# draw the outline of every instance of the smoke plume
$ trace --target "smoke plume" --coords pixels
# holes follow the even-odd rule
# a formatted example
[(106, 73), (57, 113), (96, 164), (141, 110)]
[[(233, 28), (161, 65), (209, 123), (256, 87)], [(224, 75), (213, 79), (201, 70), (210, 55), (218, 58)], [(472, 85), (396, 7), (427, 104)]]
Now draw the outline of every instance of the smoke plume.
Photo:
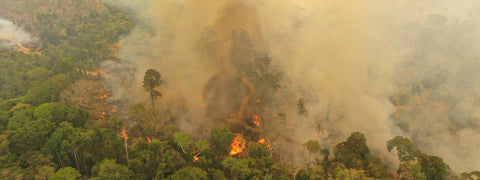
[(12, 22), (8, 20), (0, 18), (0, 48), (3, 48), (10, 47), (17, 44), (23, 44), (36, 41), (35, 39), (31, 37), (31, 35), (22, 28), (17, 26)]
[[(267, 140), (279, 142), (276, 152), (289, 155), (281, 158), (300, 164), (307, 162), (300, 144), (311, 139), (319, 140), (325, 147), (330, 147), (344, 140), (351, 132), (359, 131), (365, 134), (369, 145), (376, 153), (388, 155), (386, 161), (394, 162), (395, 156), (386, 152), (385, 142), (398, 134), (409, 137), (425, 152), (442, 157), (456, 171), (468, 171), (480, 168), (474, 161), (480, 157), (479, 144), (479, 74), (476, 69), (480, 68), (478, 48), (479, 17), (477, 4), (465, 0), (452, 4), (447, 0), (365, 1), (305, 0), (283, 0), (279, 1), (261, 0), (169, 0), (159, 1), (137, 0), (103, 0), (107, 4), (121, 8), (135, 16), (136, 26), (122, 41), (121, 62), (108, 61), (103, 64), (107, 74), (120, 80), (108, 79), (114, 98), (129, 104), (145, 101), (146, 95), (141, 85), (145, 69), (154, 68), (161, 73), (165, 83), (162, 87), (161, 107), (176, 115), (175, 121), (183, 130), (198, 134), (216, 126), (237, 124), (239, 132), (252, 131), (266, 136)], [(262, 126), (257, 128), (247, 122), (256, 115), (262, 118)], [(299, 112), (301, 106), (306, 111)]]

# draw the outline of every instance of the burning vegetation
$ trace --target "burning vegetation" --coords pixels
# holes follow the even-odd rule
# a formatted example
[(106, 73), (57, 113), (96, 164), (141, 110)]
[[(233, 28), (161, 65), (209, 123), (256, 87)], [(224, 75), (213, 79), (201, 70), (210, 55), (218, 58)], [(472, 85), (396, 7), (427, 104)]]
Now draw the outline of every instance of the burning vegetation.
[[(456, 174), (465, 179), (479, 179), (480, 173), (472, 170), (480, 168), (476, 160), (480, 158), (478, 138), (480, 98), (478, 68), (478, 13), (471, 13), (461, 19), (456, 16), (440, 15), (423, 4), (445, 3), (441, 0), (425, 2), (368, 0), (364, 2), (320, 1), (217, 0), (195, 1), (101, 0), (66, 1), (28, 0), (29, 6), (22, 6), (7, 0), (0, 12), (16, 12), (14, 23), (0, 19), (0, 48), (18, 46), (12, 50), (0, 50), (0, 156), (0, 179), (58, 179), (66, 172), (75, 178), (178, 179), (456, 179), (454, 172), (461, 170), (473, 172)], [(20, 27), (27, 21), (26, 29), (40, 37), (37, 50), (21, 42), (36, 42)], [(79, 12), (67, 20), (64, 16), (78, 12), (67, 9), (55, 10), (59, 4), (79, 8)], [(42, 3), (50, 3), (39, 10), (21, 11), (18, 7), (31, 8)], [(35, 16), (26, 21), (22, 16)]]
[(245, 142), (241, 136), (235, 136), (235, 139), (234, 137), (233, 141), (230, 146), (231, 149), (229, 154), (231, 155), (235, 155), (240, 153), (244, 150), (246, 142)]

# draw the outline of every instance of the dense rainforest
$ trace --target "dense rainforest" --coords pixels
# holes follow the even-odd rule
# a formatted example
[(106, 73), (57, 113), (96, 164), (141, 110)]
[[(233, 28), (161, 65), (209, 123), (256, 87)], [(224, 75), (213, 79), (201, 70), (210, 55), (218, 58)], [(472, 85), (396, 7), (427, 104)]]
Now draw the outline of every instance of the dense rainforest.
[[(302, 166), (288, 162), (275, 149), (276, 141), (262, 136), (269, 133), (255, 129), (261, 124), (266, 126), (270, 123), (280, 122), (289, 115), (281, 112), (274, 114), (277, 121), (268, 122), (264, 115), (254, 110), (243, 110), (243, 106), (251, 104), (261, 110), (260, 101), (279, 101), (275, 94), (288, 79), (273, 67), (271, 57), (253, 48), (249, 35), (243, 30), (232, 31), (231, 60), (240, 75), (230, 79), (215, 74), (208, 82), (204, 98), (212, 98), (211, 94), (223, 94), (214, 87), (223, 86), (234, 86), (247, 92), (236, 96), (253, 97), (230, 100), (238, 104), (237, 109), (221, 113), (214, 112), (221, 103), (208, 105), (205, 112), (211, 118), (222, 122), (202, 136), (182, 131), (177, 125), (176, 112), (163, 108), (157, 100), (169, 96), (168, 92), (161, 92), (162, 87), (170, 83), (161, 78), (167, 74), (153, 67), (144, 70), (143, 85), (145, 95), (144, 102), (130, 104), (111, 98), (112, 92), (105, 79), (115, 79), (104, 72), (101, 65), (105, 61), (118, 62), (122, 43), (120, 38), (130, 32), (136, 25), (136, 14), (110, 6), (96, 0), (7, 0), (0, 3), (0, 17), (9, 20), (37, 38), (31, 42), (0, 47), (0, 179), (222, 179), (426, 179), (430, 180), (451, 179), (480, 179), (480, 171), (454, 173), (441, 157), (424, 153), (408, 138), (398, 136), (384, 143), (386, 149), (399, 159), (394, 163), (387, 163), (382, 156), (368, 147), (366, 138), (362, 132), (351, 132), (349, 137), (326, 148), (317, 138), (301, 143), (302, 148), (314, 163)], [(306, 116), (309, 112), (302, 98), (295, 103), (299, 116)], [(224, 119), (251, 119), (255, 120), (241, 124)], [(202, 51), (208, 56), (210, 50), (207, 45)], [(230, 115), (239, 108), (242, 114)], [(279, 138), (286, 142), (292, 141), (286, 137)], [(212, 43), (205, 39), (204, 44)], [(212, 35), (206, 30), (206, 36)]]

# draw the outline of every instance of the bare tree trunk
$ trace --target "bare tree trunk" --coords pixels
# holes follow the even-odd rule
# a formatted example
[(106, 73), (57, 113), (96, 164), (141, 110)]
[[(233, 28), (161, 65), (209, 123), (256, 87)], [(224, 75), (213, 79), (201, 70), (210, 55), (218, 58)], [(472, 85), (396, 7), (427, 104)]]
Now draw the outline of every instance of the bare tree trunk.
[(55, 151), (60, 163), (61, 167), (64, 168), (65, 166), (59, 154), (58, 155), (58, 151)]
[(150, 92), (152, 107), (152, 113), (154, 117), (155, 115), (155, 111), (154, 100), (154, 96), (153, 91)]
[(72, 151), (74, 155), (75, 161), (77, 168), (77, 170), (81, 172), (81, 170), (78, 162), (77, 149), (76, 148), (72, 148)]

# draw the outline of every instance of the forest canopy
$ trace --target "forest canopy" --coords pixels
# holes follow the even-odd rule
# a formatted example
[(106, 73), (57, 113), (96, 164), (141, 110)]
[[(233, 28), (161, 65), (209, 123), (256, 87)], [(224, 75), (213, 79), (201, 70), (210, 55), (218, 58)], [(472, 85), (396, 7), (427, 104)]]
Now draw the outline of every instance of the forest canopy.
[[(431, 15), (436, 3), (427, 2), (417, 8), (414, 20), (397, 16), (416, 4), (411, 2), (387, 4), (369, 0), (365, 4), (336, 2), (320, 6), (309, 1), (288, 2), (220, 1), (211, 0), (205, 5), (190, 1), (69, 0), (61, 1), (39, 0), (7, 0), (0, 5), (0, 179), (321, 179), (411, 179), (428, 180), (451, 179), (480, 179), (476, 157), (480, 157), (476, 147), (480, 133), (474, 129), (480, 126), (476, 111), (480, 105), (478, 89), (475, 82), (477, 75), (476, 33), (477, 13), (462, 18), (443, 12)], [(386, 12), (378, 5), (393, 12)]]

